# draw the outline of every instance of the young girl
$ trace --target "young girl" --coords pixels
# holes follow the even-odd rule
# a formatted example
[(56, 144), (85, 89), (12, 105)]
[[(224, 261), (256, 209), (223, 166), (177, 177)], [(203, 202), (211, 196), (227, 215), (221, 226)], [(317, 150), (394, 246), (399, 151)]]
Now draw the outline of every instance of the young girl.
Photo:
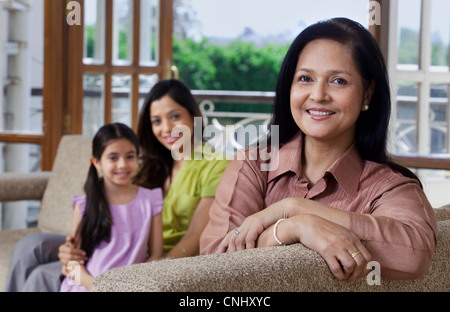
[[(129, 127), (119, 123), (105, 125), (99, 129), (93, 140), (91, 165), (85, 185), (86, 196), (73, 196), (74, 211), (73, 222), (73, 236), (75, 240), (75, 245), (85, 251), (87, 261), (71, 262), (64, 271), (66, 276), (59, 291), (90, 291), (94, 278), (107, 270), (118, 267), (160, 258), (163, 254), (162, 225), (161, 213), (163, 201), (161, 188), (150, 189), (139, 187), (133, 183), (133, 178), (137, 172), (139, 145), (136, 135)], [(100, 179), (98, 173), (102, 173)]]

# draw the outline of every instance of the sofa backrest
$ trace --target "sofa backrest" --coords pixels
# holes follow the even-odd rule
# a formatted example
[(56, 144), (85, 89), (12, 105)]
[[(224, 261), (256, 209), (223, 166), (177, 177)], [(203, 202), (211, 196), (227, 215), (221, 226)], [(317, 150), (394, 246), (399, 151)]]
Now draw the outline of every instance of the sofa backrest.
[(64, 135), (59, 144), (56, 157), (52, 169), (52, 173), (43, 196), (38, 223), (38, 228), (43, 232), (57, 233), (67, 235), (71, 235), (72, 212), (72, 195), (84, 195), (83, 189), (90, 163), (91, 151), (91, 139), (78, 135)]

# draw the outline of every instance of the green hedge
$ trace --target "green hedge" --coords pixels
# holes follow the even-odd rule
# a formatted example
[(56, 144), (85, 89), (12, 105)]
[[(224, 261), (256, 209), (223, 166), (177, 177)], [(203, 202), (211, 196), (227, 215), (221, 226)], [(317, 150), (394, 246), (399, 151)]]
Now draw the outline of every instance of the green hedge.
[(191, 89), (204, 90), (266, 91), (274, 91), (279, 70), (281, 64), (289, 45), (282, 45), (270, 44), (262, 47), (258, 47), (251, 43), (239, 41), (234, 41), (227, 45), (221, 46), (212, 43), (207, 39), (197, 42), (189, 38), (183, 39), (174, 36), (173, 45), (173, 62), (178, 67), (180, 74), (180, 80), (186, 83)]

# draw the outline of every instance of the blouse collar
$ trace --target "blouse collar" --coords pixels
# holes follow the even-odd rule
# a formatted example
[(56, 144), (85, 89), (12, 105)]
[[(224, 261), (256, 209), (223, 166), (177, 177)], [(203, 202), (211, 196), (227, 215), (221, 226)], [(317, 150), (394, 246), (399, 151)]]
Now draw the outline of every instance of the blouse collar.
[[(359, 187), (359, 183), (355, 183), (355, 181), (360, 181), (360, 177), (362, 173), (364, 162), (358, 151), (355, 143), (353, 143), (333, 164), (324, 174), (331, 173), (335, 179), (348, 195), (353, 198), (355, 197)], [(302, 169), (302, 156), (303, 136), (301, 132), (299, 132), (289, 141), (280, 148), (278, 152), (278, 160), (272, 163), (277, 164), (272, 167), (268, 174), (268, 182), (288, 172), (294, 172), (298, 178), (303, 178)]]

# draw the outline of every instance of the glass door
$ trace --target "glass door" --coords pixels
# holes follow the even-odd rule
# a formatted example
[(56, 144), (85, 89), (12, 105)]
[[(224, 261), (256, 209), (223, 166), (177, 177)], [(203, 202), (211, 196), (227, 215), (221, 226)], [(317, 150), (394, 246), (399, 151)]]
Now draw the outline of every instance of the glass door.
[(69, 77), (73, 77), (73, 83), (69, 84), (68, 110), (71, 114), (67, 126), (70, 133), (77, 133), (92, 137), (99, 127), (106, 123), (115, 122), (123, 122), (136, 130), (139, 110), (145, 96), (157, 81), (171, 76), (170, 70), (172, 63), (172, 1), (150, 0), (92, 0), (88, 1), (80, 1), (83, 14), (82, 27), (69, 27), (69, 52), (73, 53), (73, 58), (69, 59)]

